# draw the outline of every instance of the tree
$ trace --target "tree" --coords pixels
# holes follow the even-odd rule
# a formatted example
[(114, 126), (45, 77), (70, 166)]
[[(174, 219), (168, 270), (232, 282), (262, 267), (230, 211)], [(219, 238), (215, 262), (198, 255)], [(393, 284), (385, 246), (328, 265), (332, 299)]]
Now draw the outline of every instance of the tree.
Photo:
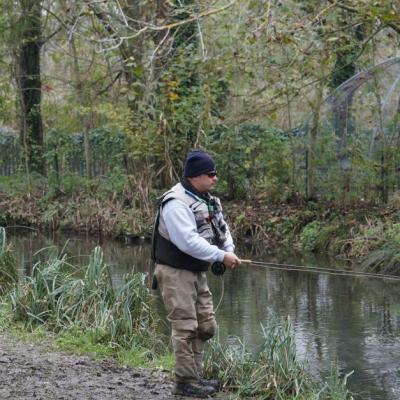
[(22, 145), (23, 143), (25, 162), (27, 172), (37, 172), (43, 175), (45, 174), (45, 162), (43, 156), (43, 127), (41, 109), (42, 86), (41, 81), (41, 68), (40, 68), (42, 40), (41, 0), (19, 0), (18, 5), (20, 9), (18, 24), (19, 32), (17, 54), (16, 53), (17, 63), (17, 80), (21, 122), (20, 128)]

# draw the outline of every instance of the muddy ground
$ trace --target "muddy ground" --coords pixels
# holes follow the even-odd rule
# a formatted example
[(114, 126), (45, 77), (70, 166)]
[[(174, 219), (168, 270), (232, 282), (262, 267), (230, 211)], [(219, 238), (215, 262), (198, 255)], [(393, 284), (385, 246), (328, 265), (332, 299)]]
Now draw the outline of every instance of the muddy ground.
[[(169, 399), (188, 400), (193, 398), (171, 395), (173, 384), (165, 374), (155, 371), (127, 368), (119, 365), (111, 359), (98, 360), (85, 356), (78, 356), (55, 351), (44, 345), (30, 344), (22, 342), (4, 333), (0, 333), (0, 400), (7, 400), (109, 400), (123, 400), (127, 399), (144, 400), (164, 400)], [(219, 399), (227, 397), (220, 394)]]

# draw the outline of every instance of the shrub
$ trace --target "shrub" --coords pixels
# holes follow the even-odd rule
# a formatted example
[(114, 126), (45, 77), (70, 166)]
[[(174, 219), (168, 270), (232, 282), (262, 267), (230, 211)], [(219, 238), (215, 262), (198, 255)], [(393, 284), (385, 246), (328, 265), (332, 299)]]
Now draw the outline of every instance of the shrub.
[(17, 275), (16, 264), (14, 256), (10, 248), (7, 243), (6, 232), (4, 227), (0, 227), (0, 295), (4, 295), (17, 281)]
[(316, 251), (317, 247), (317, 243), (320, 232), (321, 224), (319, 221), (313, 221), (305, 226), (300, 236), (300, 241), (303, 249), (307, 251)]

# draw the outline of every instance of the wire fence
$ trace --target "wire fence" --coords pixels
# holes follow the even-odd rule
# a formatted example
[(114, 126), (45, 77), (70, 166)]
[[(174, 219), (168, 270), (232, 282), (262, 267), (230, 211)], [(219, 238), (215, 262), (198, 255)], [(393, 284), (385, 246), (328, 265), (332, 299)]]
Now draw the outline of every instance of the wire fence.
[[(69, 133), (52, 130), (47, 132), (44, 149), (44, 152), (48, 174), (54, 173), (61, 177), (67, 174), (74, 173), (82, 176), (86, 176), (86, 163), (84, 143), (84, 135), (81, 133)], [(90, 176), (104, 176), (109, 174), (117, 169), (121, 170), (125, 168), (126, 158), (126, 136), (122, 133), (104, 129), (93, 129), (89, 135), (90, 159)], [(10, 176), (18, 173), (24, 171), (23, 156), (23, 148), (20, 143), (17, 133), (10, 131), (0, 131), (0, 174), (4, 176)]]
[(341, 85), (326, 99), (321, 108), (319, 119), (311, 118), (305, 125), (303, 146), (305, 173), (305, 197), (320, 197), (338, 199), (362, 199), (368, 202), (379, 200), (386, 203), (390, 196), (398, 192), (400, 188), (400, 58), (393, 58), (359, 73)]

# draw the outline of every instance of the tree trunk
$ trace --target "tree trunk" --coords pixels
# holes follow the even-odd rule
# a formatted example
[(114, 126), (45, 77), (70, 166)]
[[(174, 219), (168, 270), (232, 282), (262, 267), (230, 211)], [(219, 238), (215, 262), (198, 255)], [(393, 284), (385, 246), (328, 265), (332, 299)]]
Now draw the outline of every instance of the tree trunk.
[[(84, 144), (85, 162), (85, 166), (86, 176), (88, 179), (92, 178), (92, 160), (90, 144), (90, 131), (92, 127), (92, 120), (91, 115), (92, 113), (92, 109), (91, 105), (89, 106), (90, 99), (87, 93), (85, 93), (83, 81), (82, 80), (77, 51), (76, 49), (74, 36), (71, 39), (71, 48), (73, 56), (73, 61), (75, 80), (75, 86), (81, 106), (84, 107), (84, 111), (80, 113), (80, 119), (82, 124), (83, 130)], [(88, 106), (90, 107), (90, 112), (87, 111)]]
[(17, 58), (18, 70), (17, 84), (20, 93), (19, 96), (21, 111), (21, 141), (25, 151), (24, 155), (27, 172), (37, 172), (43, 175), (45, 174), (45, 163), (43, 155), (43, 128), (41, 110), (41, 82), (40, 59), (40, 52), (42, 43), (41, 32), (41, 0), (20, 0), (21, 11), (20, 28), (19, 49)]

